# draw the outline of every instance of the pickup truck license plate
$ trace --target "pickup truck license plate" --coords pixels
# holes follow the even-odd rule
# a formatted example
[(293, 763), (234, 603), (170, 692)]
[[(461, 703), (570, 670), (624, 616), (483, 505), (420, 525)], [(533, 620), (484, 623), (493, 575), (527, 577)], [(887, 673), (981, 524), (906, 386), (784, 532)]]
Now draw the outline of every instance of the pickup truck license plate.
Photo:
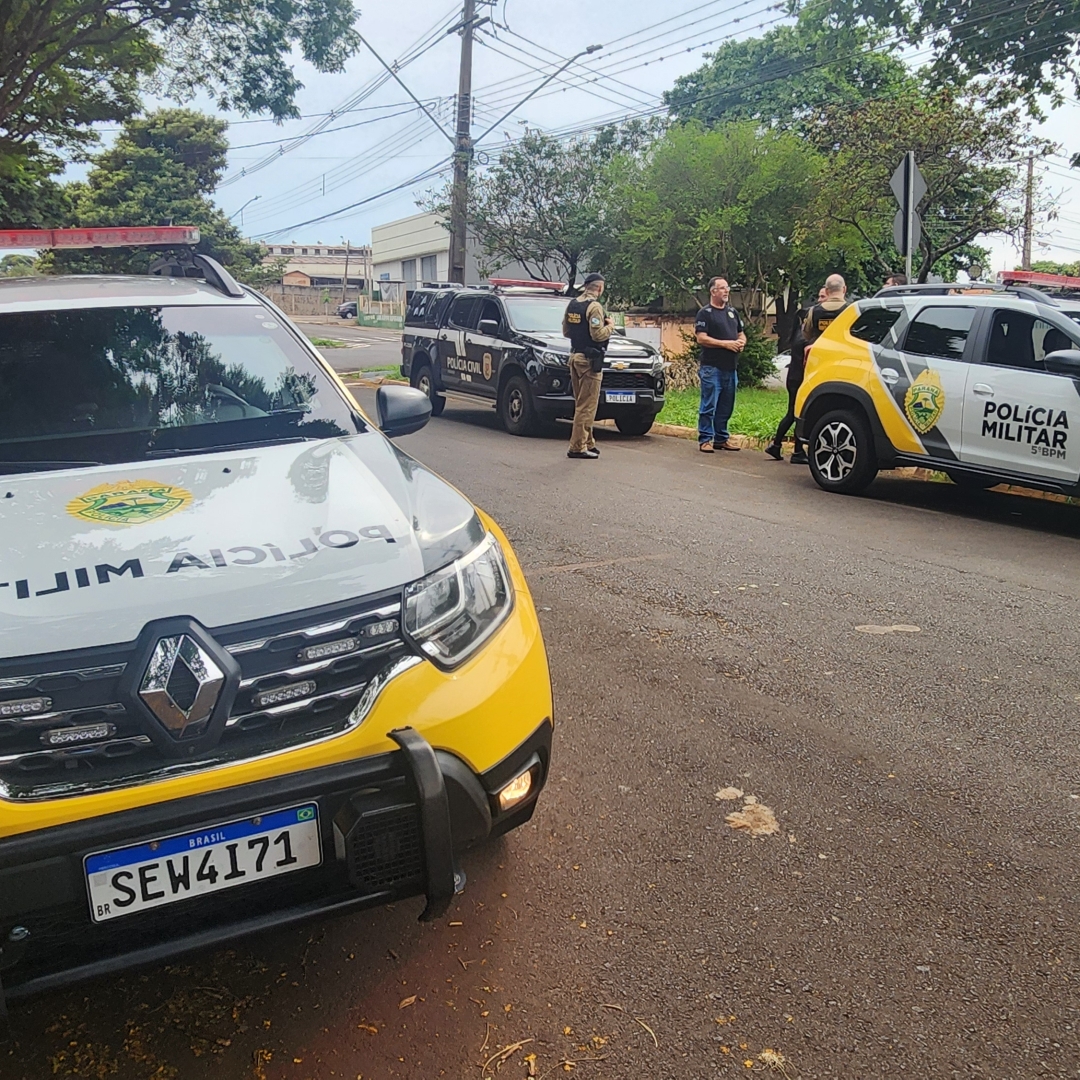
[(92, 919), (98, 923), (171, 903), (319, 865), (322, 861), (317, 805), (307, 804), (142, 844), (86, 856), (84, 862)]
[(610, 404), (634, 404), (636, 401), (636, 391), (606, 391), (606, 402)]

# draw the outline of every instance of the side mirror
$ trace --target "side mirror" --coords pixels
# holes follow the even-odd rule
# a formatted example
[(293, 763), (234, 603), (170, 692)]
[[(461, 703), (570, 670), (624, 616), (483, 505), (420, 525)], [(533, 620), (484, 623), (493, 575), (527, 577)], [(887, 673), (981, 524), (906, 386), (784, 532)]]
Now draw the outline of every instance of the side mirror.
[(1047, 371), (1080, 379), (1080, 349), (1069, 349), (1051, 352), (1044, 357), (1044, 364)]
[(485, 319), (481, 319), (478, 325), (478, 332), (482, 335), (486, 336), (497, 337), (499, 333), (500, 325), (497, 320)]
[(426, 425), (431, 416), (432, 406), (428, 396), (418, 389), (397, 385), (383, 385), (378, 388), (376, 395), (376, 403), (380, 428), (385, 436), (392, 438), (416, 432)]

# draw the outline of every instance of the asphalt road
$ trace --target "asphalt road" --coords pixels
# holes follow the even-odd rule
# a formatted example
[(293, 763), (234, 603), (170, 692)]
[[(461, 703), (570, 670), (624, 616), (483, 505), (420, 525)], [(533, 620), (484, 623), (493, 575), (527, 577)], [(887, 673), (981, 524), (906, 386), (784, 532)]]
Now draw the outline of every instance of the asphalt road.
[[(443, 922), (419, 925), (420, 900), (264, 937), (155, 971), (102, 981), (18, 1007), (3, 1077), (481, 1078), (491, 1076), (508, 1046), (499, 1076), (695, 1080), (763, 1072), (784, 1077), (1076, 1078), (1080, 1074), (1077, 864), (1080, 760), (1076, 735), (1080, 518), (1077, 507), (886, 476), (862, 499), (824, 495), (801, 468), (747, 451), (705, 457), (681, 439), (600, 437), (600, 461), (567, 461), (560, 439), (517, 440), (496, 429), (493, 412), (453, 400), (442, 418), (402, 442), (495, 515), (511, 535), (540, 608), (555, 682), (557, 725), (553, 775), (532, 824), (467, 858), (469, 886)], [(778, 832), (756, 837), (727, 825), (728, 813), (755, 813), (744, 798), (716, 799), (723, 788), (740, 790), (774, 812)]]
[(300, 317), (293, 320), (309, 338), (340, 342), (343, 347), (320, 346), (320, 351), (335, 370), (344, 373), (375, 368), (398, 367), (401, 362), (401, 333), (390, 330), (361, 327), (351, 321), (332, 318), (315, 317), (309, 318)]

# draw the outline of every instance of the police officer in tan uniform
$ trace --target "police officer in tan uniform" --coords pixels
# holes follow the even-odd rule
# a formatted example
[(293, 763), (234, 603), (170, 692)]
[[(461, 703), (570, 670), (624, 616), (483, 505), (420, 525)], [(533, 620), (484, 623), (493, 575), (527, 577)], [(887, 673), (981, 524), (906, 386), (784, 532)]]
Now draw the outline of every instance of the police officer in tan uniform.
[(803, 325), (803, 334), (808, 347), (818, 339), (835, 318), (837, 314), (847, 306), (846, 295), (846, 283), (841, 275), (833, 274), (827, 278), (824, 287), (825, 299), (820, 301), (811, 308)]
[(585, 277), (581, 294), (568, 304), (561, 331), (571, 342), (570, 372), (575, 408), (571, 438), (567, 456), (574, 459), (594, 459), (600, 456), (592, 433), (599, 401), (604, 357), (608, 340), (613, 332), (613, 321), (606, 314), (599, 300), (604, 290), (604, 277), (598, 273), (590, 273)]

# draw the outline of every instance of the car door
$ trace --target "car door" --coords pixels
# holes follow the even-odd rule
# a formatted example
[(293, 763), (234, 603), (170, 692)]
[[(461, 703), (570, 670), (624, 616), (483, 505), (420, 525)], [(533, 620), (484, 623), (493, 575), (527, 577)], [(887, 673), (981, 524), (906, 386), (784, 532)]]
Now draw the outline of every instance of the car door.
[(439, 333), (439, 354), (444, 386), (449, 389), (469, 389), (466, 369), (465, 332), (474, 325), (479, 306), (479, 296), (467, 294), (457, 295), (451, 304), (447, 319)]
[[(489, 297), (481, 301), (476, 328), (464, 331), (465, 353), (468, 362), (467, 373), (475, 391), (490, 397), (495, 397), (498, 383), (498, 374), (504, 346), (503, 335), (507, 328), (507, 321), (497, 299)], [(495, 326), (495, 333), (491, 332), (493, 322)]]
[(1042, 361), (1047, 352), (1080, 347), (1080, 331), (1070, 332), (1031, 311), (1003, 308), (990, 311), (976, 363), (972, 363), (968, 377), (962, 456), (963, 462), (1007, 473), (1075, 483), (1080, 475), (1080, 391), (1072, 377), (1047, 372)]
[(974, 344), (969, 341), (976, 307), (951, 304), (928, 304), (917, 311), (902, 334), (898, 348), (881, 347), (878, 360), (880, 376), (929, 456), (945, 462), (958, 460), (961, 448), (967, 374)]

